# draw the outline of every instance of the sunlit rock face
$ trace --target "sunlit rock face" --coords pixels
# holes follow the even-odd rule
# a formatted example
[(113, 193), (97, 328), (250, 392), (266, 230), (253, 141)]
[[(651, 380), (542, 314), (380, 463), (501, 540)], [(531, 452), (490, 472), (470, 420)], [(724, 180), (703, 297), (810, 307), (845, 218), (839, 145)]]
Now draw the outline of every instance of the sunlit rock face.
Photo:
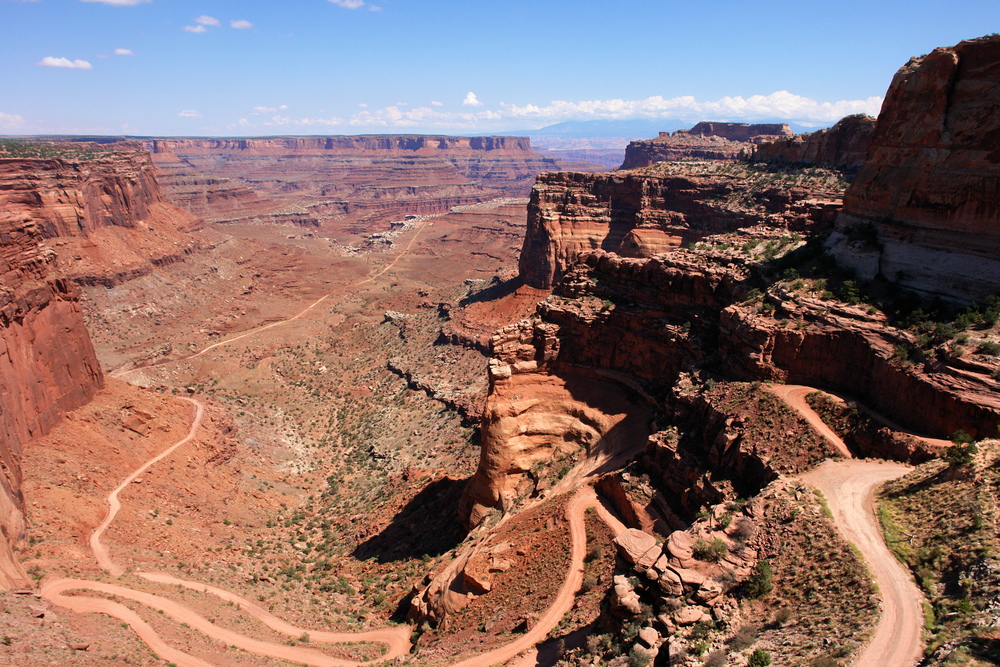
[(853, 267), (864, 278), (881, 275), (911, 289), (957, 301), (967, 301), (1000, 291), (1000, 116), (995, 112), (1000, 101), (1000, 35), (962, 42), (951, 48), (939, 48), (902, 66), (893, 79), (880, 113), (866, 162), (845, 195), (845, 205), (829, 245), (840, 263)]

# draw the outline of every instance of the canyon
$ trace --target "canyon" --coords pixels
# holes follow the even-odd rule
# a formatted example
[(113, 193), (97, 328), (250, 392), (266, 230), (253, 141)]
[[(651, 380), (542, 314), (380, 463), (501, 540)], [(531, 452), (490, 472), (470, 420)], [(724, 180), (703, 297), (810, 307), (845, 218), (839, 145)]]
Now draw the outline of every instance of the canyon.
[(526, 137), (370, 136), (300, 137), (249, 139), (146, 139), (170, 200), (209, 221), (258, 220), (305, 225), (353, 224), (374, 232), (380, 224), (409, 215), (440, 214), (455, 206), (472, 204), (500, 197), (526, 197), (536, 174), (560, 169), (560, 162), (531, 151), (530, 141)]
[[(870, 658), (885, 584), (874, 586), (865, 559), (891, 560), (843, 537), (842, 498), (890, 481), (883, 530), (896, 519), (928, 547), (909, 557), (934, 620), (924, 664), (942, 664), (951, 653), (978, 651), (978, 628), (992, 623), (995, 437), (1000, 427), (1000, 305), (992, 262), (993, 128), (979, 110), (995, 97), (999, 36), (961, 43), (909, 62), (895, 77), (879, 120), (851, 116), (829, 129), (794, 138), (786, 126), (706, 123), (635, 146), (633, 167), (608, 173), (562, 172), (518, 137), (316, 137), (37, 143), (40, 156), (16, 156), (25, 142), (4, 140), (0, 171), (3, 278), (0, 587), (6, 637), (0, 656), (20, 663), (274, 665), (286, 661), (354, 665), (390, 658), (408, 664), (747, 664), (755, 654), (779, 664), (841, 665)], [(975, 510), (914, 525), (914, 498), (944, 485), (974, 499)], [(903, 642), (873, 649), (921, 654), (919, 631)], [(943, 252), (957, 260), (938, 273), (926, 260)], [(816, 467), (828, 458), (879, 458), (896, 464), (848, 461)], [(922, 593), (909, 591), (906, 618), (912, 621)]]

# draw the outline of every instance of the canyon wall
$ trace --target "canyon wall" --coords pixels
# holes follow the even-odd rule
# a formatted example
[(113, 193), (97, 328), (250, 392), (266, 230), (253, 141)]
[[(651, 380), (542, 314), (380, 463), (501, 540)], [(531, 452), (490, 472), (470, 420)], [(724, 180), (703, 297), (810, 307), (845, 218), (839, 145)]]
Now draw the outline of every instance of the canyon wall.
[(531, 287), (547, 289), (557, 282), (580, 252), (601, 249), (631, 257), (646, 257), (699, 241), (708, 235), (726, 233), (764, 223), (804, 232), (817, 222), (829, 222), (840, 205), (841, 188), (835, 182), (796, 186), (780, 183), (770, 174), (735, 164), (725, 170), (678, 164), (666, 175), (619, 173), (590, 174), (566, 172), (539, 175), (529, 201), (527, 230), (519, 263), (520, 278)]
[(322, 225), (328, 222), (383, 222), (410, 214), (444, 213), (453, 206), (471, 204), (496, 197), (526, 196), (537, 173), (559, 170), (558, 162), (533, 152), (527, 137), (473, 137), (376, 135), (358, 136), (215, 139), (147, 139), (155, 163), (164, 171), (164, 187), (173, 202), (214, 221), (279, 218), (275, 221)]
[(0, 159), (0, 206), (10, 215), (33, 223), (48, 246), (55, 250), (55, 264), (59, 275), (81, 284), (101, 284), (109, 286), (151, 271), (154, 265), (176, 261), (197, 247), (197, 243), (187, 232), (199, 225), (198, 219), (167, 202), (155, 176), (155, 169), (148, 154), (138, 144), (123, 143), (110, 146), (71, 144), (60, 147), (63, 157), (30, 159), (24, 158)]
[[(810, 385), (851, 396), (898, 423), (932, 437), (946, 438), (960, 428), (978, 438), (992, 436), (1000, 423), (1000, 380), (990, 374), (944, 363), (906, 364), (894, 358), (894, 349), (910, 342), (909, 335), (886, 325), (884, 317), (775, 285), (763, 295), (767, 307), (746, 299), (754, 282), (751, 266), (707, 252), (668, 253), (650, 258), (626, 258), (601, 250), (583, 253), (529, 320), (503, 329), (492, 339), (491, 387), (483, 417), (481, 462), (465, 493), (461, 507), (463, 519), (471, 526), (481, 521), (491, 508), (510, 509), (518, 498), (531, 492), (536, 465), (566, 456), (565, 449), (595, 451), (594, 443), (602, 443), (606, 459), (636, 451), (649, 433), (636, 424), (651, 416), (669, 424), (691, 414), (689, 373), (708, 373), (721, 380), (764, 381)], [(740, 478), (741, 470), (768, 470), (758, 450), (735, 454), (726, 447), (734, 440), (718, 429), (726, 415), (693, 426), (706, 433), (703, 457), (718, 458), (739, 483), (753, 485), (755, 480)], [(694, 457), (675, 459), (685, 469), (660, 471), (697, 486), (700, 472), (690, 467)], [(617, 400), (619, 418), (611, 423), (591, 417), (610, 413), (603, 406)], [(775, 460), (787, 455), (779, 447), (768, 458)], [(554, 400), (552, 387), (559, 387), (560, 398)]]
[(790, 128), (783, 124), (758, 124), (701, 122), (688, 130), (680, 130), (674, 133), (662, 132), (655, 139), (629, 142), (621, 169), (632, 169), (648, 166), (658, 162), (690, 159), (735, 160), (756, 142), (793, 136)]
[[(44, 227), (23, 211), (2, 205), (0, 209), (0, 372), (0, 537), (0, 588), (23, 586), (28, 581), (12, 556), (11, 545), (19, 539), (24, 529), (24, 499), (21, 493), (22, 474), (20, 464), (23, 447), (28, 440), (49, 430), (62, 413), (85, 404), (103, 384), (103, 376), (85, 327), (79, 302), (80, 290), (75, 284), (58, 276), (54, 269), (55, 253), (44, 244)], [(0, 160), (0, 169), (11, 167)], [(0, 188), (0, 198), (8, 193)]]
[(751, 145), (745, 156), (752, 161), (777, 162), (791, 164), (820, 165), (842, 169), (858, 169), (864, 163), (875, 127), (876, 120), (864, 114), (855, 114), (843, 118), (832, 127), (787, 138), (782, 138)]
[(184, 231), (199, 221), (165, 201), (147, 153), (135, 145), (47, 145), (41, 150), (55, 157), (0, 158), (0, 401), (0, 587), (26, 586), (28, 582), (10, 551), (24, 530), (24, 499), (21, 492), (21, 456), (27, 442), (48, 432), (64, 413), (88, 403), (105, 381), (81, 313), (79, 284), (113, 284), (152, 270), (153, 266), (179, 258), (196, 246)]
[(865, 163), (845, 195), (845, 206), (828, 245), (840, 263), (852, 267), (864, 278), (880, 275), (923, 293), (963, 302), (1000, 291), (1000, 116), (996, 112), (1000, 87), (1000, 35), (966, 41), (911, 60), (897, 72), (886, 95)]

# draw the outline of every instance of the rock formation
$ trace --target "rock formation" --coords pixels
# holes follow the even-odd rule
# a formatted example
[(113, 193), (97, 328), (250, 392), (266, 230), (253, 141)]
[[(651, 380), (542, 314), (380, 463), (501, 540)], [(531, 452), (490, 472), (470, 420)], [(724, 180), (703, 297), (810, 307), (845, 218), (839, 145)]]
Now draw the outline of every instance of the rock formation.
[(800, 165), (819, 165), (841, 169), (857, 170), (864, 162), (875, 128), (875, 119), (863, 114), (854, 114), (846, 117), (837, 122), (833, 127), (785, 138), (753, 144), (747, 152), (746, 157), (752, 161), (775, 162)]
[(176, 261), (198, 245), (186, 232), (199, 224), (196, 218), (167, 202), (158, 183), (148, 154), (137, 144), (124, 143), (107, 146), (67, 144), (54, 148), (62, 157), (48, 158), (13, 158), (0, 160), (0, 205), (9, 216), (34, 222), (39, 234), (54, 250), (59, 274), (81, 284), (113, 285), (130, 278), (149, 273), (154, 265)]
[(658, 162), (688, 159), (734, 160), (756, 142), (793, 136), (790, 128), (783, 124), (760, 124), (700, 122), (688, 130), (680, 130), (673, 133), (661, 132), (658, 137), (651, 140), (630, 142), (626, 149), (625, 158), (620, 168), (631, 169), (648, 166)]
[[(77, 220), (67, 212), (74, 209), (69, 202), (52, 210), (53, 216), (46, 224), (33, 217), (30, 212), (11, 204), (12, 200), (36, 198), (38, 190), (22, 193), (11, 192), (11, 180), (3, 179), (0, 183), (0, 276), (0, 453), (0, 589), (24, 584), (26, 578), (14, 560), (10, 548), (24, 530), (24, 501), (20, 489), (22, 476), (20, 462), (23, 446), (30, 438), (47, 432), (64, 412), (85, 404), (103, 384), (103, 376), (85, 327), (79, 301), (80, 289), (54, 271), (55, 253), (45, 245), (45, 231), (68, 231), (71, 225), (86, 225), (93, 221)], [(25, 168), (23, 161), (0, 160), (0, 172), (9, 175)], [(56, 168), (52, 162), (39, 165), (45, 170)]]
[(178, 259), (195, 245), (183, 231), (198, 220), (166, 202), (155, 179), (149, 156), (137, 145), (106, 146), (71, 144), (45, 148), (53, 157), (0, 158), (0, 388), (0, 588), (24, 584), (24, 575), (10, 553), (10, 545), (18, 540), (24, 528), (20, 459), (25, 442), (48, 432), (64, 413), (86, 404), (103, 385), (103, 375), (83, 319), (78, 284), (112, 284), (151, 271), (153, 266)]
[(471, 204), (499, 197), (526, 195), (536, 174), (559, 169), (559, 164), (532, 151), (527, 137), (468, 137), (381, 135), (369, 136), (301, 137), (246, 139), (148, 139), (154, 161), (165, 173), (164, 186), (173, 202), (212, 220), (260, 219), (301, 224), (383, 222), (409, 214), (443, 213), (453, 206)]
[(722, 168), (677, 164), (659, 174), (643, 173), (586, 174), (566, 172), (540, 175), (533, 189), (528, 210), (528, 227), (519, 263), (521, 280), (534, 287), (548, 289), (560, 278), (580, 252), (601, 249), (631, 257), (645, 257), (699, 241), (709, 235), (730, 232), (764, 223), (804, 232), (817, 222), (830, 221), (839, 206), (843, 184), (834, 176), (827, 182), (790, 185), (769, 172), (738, 165)]
[(965, 41), (912, 60), (897, 72), (887, 93), (865, 163), (845, 196), (845, 204), (829, 246), (839, 261), (867, 279), (879, 275), (920, 292), (958, 301), (969, 301), (1000, 290), (1000, 141), (1000, 117), (995, 113), (1000, 85), (1000, 35)]

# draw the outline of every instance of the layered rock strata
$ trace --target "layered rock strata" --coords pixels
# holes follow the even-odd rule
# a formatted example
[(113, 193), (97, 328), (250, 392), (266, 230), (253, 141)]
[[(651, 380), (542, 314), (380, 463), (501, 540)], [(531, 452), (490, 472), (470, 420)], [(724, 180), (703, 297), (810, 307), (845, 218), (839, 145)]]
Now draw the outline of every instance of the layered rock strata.
[(249, 139), (149, 139), (155, 162), (167, 173), (177, 173), (165, 184), (174, 203), (197, 206), (194, 212), (205, 212), (213, 220), (246, 219), (235, 203), (244, 200), (251, 204), (250, 217), (265, 219), (271, 211), (261, 200), (271, 201), (271, 208), (298, 205), (307, 217), (286, 220), (306, 224), (360, 220), (376, 223), (410, 214), (442, 213), (454, 206), (471, 204), (505, 196), (525, 196), (536, 174), (559, 169), (559, 164), (532, 151), (527, 137), (503, 137), (383, 136), (296, 137)]
[(46, 433), (63, 413), (85, 404), (103, 384), (103, 376), (84, 323), (79, 301), (80, 290), (73, 282), (59, 277), (54, 269), (55, 253), (44, 244), (43, 226), (25, 212), (0, 206), (0, 374), (0, 539), (0, 589), (24, 585), (27, 579), (14, 559), (10, 547), (22, 535), (24, 527), (24, 499), (21, 493), (22, 473), (20, 463), (24, 445), (30, 438)]
[(829, 245), (839, 262), (853, 268), (866, 279), (879, 275), (921, 292), (963, 302), (1000, 291), (1000, 117), (996, 112), (1000, 92), (1000, 35), (966, 41), (911, 60), (897, 72), (886, 96), (865, 163), (845, 195), (845, 205)]
[[(909, 365), (894, 360), (894, 349), (911, 342), (909, 334), (887, 327), (883, 318), (856, 307), (835, 304), (774, 286), (764, 296), (766, 306), (744, 302), (749, 290), (749, 266), (692, 250), (642, 259), (622, 257), (599, 250), (582, 256), (538, 310), (535, 318), (501, 330), (492, 340), (491, 389), (483, 419), (481, 463), (462, 500), (463, 518), (473, 526), (492, 508), (508, 508), (530, 488), (523, 475), (539, 462), (559, 455), (558, 443), (575, 441), (568, 417), (586, 414), (585, 408), (569, 402), (546, 402), (544, 439), (521, 438), (537, 431), (529, 407), (537, 403), (536, 391), (582, 377), (594, 381), (588, 391), (574, 394), (589, 407), (622, 395), (665, 419), (695, 418), (695, 430), (708, 434), (703, 451), (692, 458), (684, 453), (658, 454), (665, 479), (705, 457), (737, 478), (748, 476), (768, 480), (772, 467), (757, 445), (741, 455), (729, 445), (743, 441), (714, 410), (683, 398), (680, 382), (687, 372), (710, 368), (717, 377), (811, 385), (851, 395), (889, 418), (931, 436), (946, 437), (960, 428), (980, 438), (992, 435), (1000, 424), (1000, 381), (985, 373), (977, 374), (945, 364)], [(699, 473), (689, 478), (681, 473), (676, 495), (700, 484)], [(639, 433), (633, 429), (614, 453), (634, 451)], [(711, 493), (700, 500), (719, 501)]]
[[(197, 247), (197, 243), (187, 232), (199, 224), (198, 219), (167, 202), (155, 177), (155, 170), (148, 154), (137, 144), (118, 144), (93, 150), (81, 145), (73, 146), (65, 157), (49, 159), (0, 159), (0, 207), (12, 219), (32, 222), (40, 234), (55, 251), (59, 274), (81, 284), (100, 284), (108, 286), (151, 272), (155, 265), (176, 261)], [(72, 150), (80, 152), (80, 159), (72, 158)]]
[(841, 185), (834, 179), (829, 183), (790, 185), (764, 170), (755, 171), (740, 164), (728, 170), (677, 164), (661, 175), (642, 173), (587, 174), (567, 172), (540, 175), (532, 191), (528, 211), (528, 226), (519, 263), (520, 278), (531, 287), (547, 289), (556, 283), (581, 252), (601, 249), (631, 257), (647, 257), (698, 241), (710, 235), (730, 232), (763, 224), (804, 232), (817, 223), (830, 222), (840, 205)]
[(783, 124), (758, 124), (701, 122), (688, 130), (680, 130), (674, 133), (662, 132), (655, 139), (629, 142), (621, 169), (630, 169), (648, 166), (658, 162), (690, 159), (735, 160), (755, 142), (793, 136), (790, 128)]
[(744, 154), (752, 161), (776, 162), (803, 165), (819, 165), (841, 169), (856, 170), (864, 163), (875, 127), (875, 119), (864, 114), (855, 114), (843, 118), (832, 127), (812, 132), (755, 144)]

